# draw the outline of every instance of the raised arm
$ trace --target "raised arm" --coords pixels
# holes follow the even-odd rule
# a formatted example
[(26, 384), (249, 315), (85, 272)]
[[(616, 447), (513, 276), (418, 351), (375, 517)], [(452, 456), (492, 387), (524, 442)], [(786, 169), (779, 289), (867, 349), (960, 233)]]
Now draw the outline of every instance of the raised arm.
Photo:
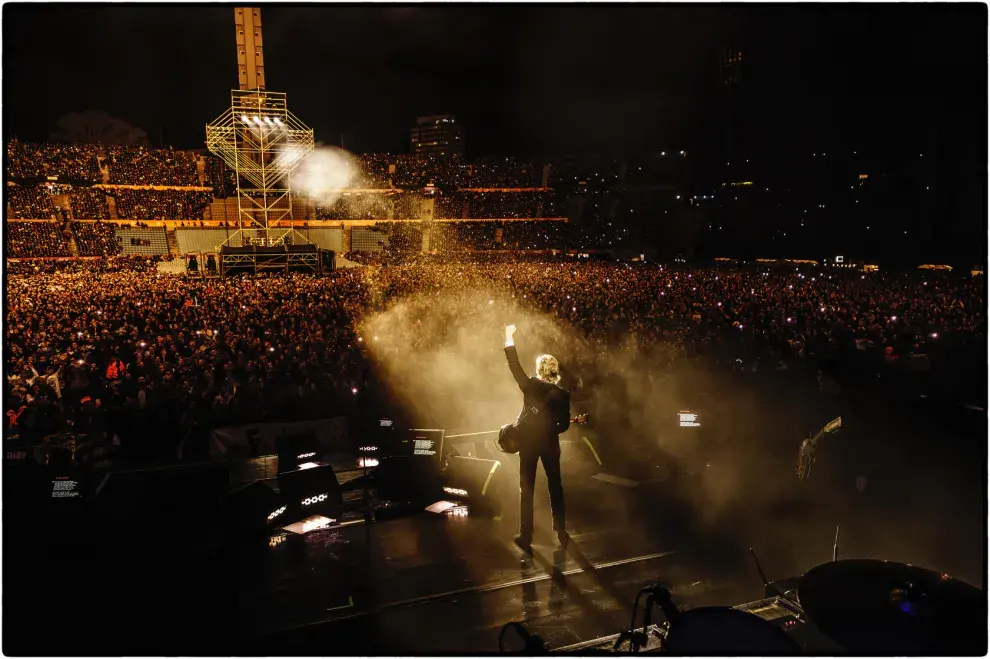
[(521, 391), (525, 394), (527, 385), (529, 380), (521, 366), (514, 343), (514, 334), (516, 330), (515, 325), (510, 325), (505, 327), (505, 341), (504, 350), (510, 370)]

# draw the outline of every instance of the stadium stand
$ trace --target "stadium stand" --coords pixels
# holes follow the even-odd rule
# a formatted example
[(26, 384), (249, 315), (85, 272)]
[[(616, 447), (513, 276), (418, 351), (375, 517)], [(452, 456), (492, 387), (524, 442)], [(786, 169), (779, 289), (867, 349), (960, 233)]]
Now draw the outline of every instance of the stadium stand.
[(149, 220), (167, 219), (172, 220), (202, 220), (206, 208), (212, 199), (211, 192), (170, 189), (143, 189), (139, 190), (122, 188), (108, 190), (115, 200), (117, 213), (120, 219)]
[(386, 225), (370, 227), (353, 227), (351, 234), (351, 251), (356, 252), (361, 251), (376, 252), (389, 247), (389, 230)]
[(228, 238), (231, 232), (224, 229), (198, 228), (188, 228), (184, 229), (176, 229), (175, 233), (180, 253), (201, 252), (210, 252), (215, 251), (216, 247)]
[(90, 220), (105, 219), (110, 219), (110, 214), (106, 191), (99, 188), (81, 187), (74, 187), (69, 191), (68, 196), (73, 218)]
[(97, 159), (98, 147), (93, 145), (48, 143), (31, 143), (12, 138), (7, 143), (7, 167), (6, 174), (9, 179), (21, 180), (26, 179), (39, 179), (47, 177), (61, 177), (73, 181), (96, 183), (102, 181)]
[(65, 229), (59, 223), (51, 221), (7, 221), (6, 226), (6, 238), (7, 256), (18, 258), (45, 257), (64, 257), (71, 256), (70, 248)]
[(116, 228), (116, 237), (122, 249), (122, 253), (128, 255), (137, 255), (141, 254), (152, 255), (164, 255), (169, 253), (169, 247), (167, 238), (166, 229), (162, 228)]
[(121, 253), (121, 245), (117, 238), (113, 224), (102, 222), (91, 222), (73, 221), (69, 224), (75, 236), (79, 256), (113, 256)]
[(50, 195), (43, 187), (31, 187), (13, 186), (7, 185), (8, 218), (21, 219), (52, 219), (56, 217), (56, 210)]
[(343, 251), (343, 237), (344, 233), (342, 229), (333, 227), (320, 227), (318, 228), (302, 228), (298, 231), (319, 248), (333, 250), (338, 253)]
[(174, 151), (170, 149), (151, 149), (143, 147), (107, 146), (110, 182), (117, 184), (140, 185), (187, 186), (199, 186), (199, 181), (195, 157), (192, 153)]

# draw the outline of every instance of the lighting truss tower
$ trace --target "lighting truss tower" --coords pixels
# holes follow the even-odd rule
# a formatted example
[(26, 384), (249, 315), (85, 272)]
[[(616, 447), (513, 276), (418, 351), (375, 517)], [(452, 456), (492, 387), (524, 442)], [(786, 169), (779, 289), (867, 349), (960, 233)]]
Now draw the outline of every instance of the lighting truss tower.
[(314, 133), (287, 109), (285, 93), (244, 89), (231, 91), (231, 108), (206, 126), (207, 148), (218, 156), (236, 173), (238, 214), (237, 229), (222, 243), (233, 246), (250, 244), (272, 246), (290, 242), (296, 237), (303, 242), (310, 242), (294, 228), (290, 184), (290, 174), (306, 155), (314, 149)]

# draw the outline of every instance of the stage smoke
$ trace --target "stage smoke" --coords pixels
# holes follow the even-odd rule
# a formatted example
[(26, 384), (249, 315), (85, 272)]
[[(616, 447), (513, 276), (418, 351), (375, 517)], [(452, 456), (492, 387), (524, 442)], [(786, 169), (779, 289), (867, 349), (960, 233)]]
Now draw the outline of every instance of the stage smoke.
[(353, 182), (361, 178), (361, 170), (357, 160), (353, 155), (342, 149), (319, 145), (300, 165), (293, 176), (292, 183), (293, 189), (301, 192), (321, 205), (330, 205), (337, 201), (343, 193), (343, 189), (351, 186)]

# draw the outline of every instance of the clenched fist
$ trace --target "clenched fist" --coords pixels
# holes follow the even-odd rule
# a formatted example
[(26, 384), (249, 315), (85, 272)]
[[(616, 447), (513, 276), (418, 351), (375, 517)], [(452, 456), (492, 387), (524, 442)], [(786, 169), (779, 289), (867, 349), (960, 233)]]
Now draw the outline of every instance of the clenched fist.
[(513, 323), (513, 325), (507, 325), (505, 328), (505, 341), (507, 345), (513, 343), (513, 336), (516, 331), (516, 327)]

